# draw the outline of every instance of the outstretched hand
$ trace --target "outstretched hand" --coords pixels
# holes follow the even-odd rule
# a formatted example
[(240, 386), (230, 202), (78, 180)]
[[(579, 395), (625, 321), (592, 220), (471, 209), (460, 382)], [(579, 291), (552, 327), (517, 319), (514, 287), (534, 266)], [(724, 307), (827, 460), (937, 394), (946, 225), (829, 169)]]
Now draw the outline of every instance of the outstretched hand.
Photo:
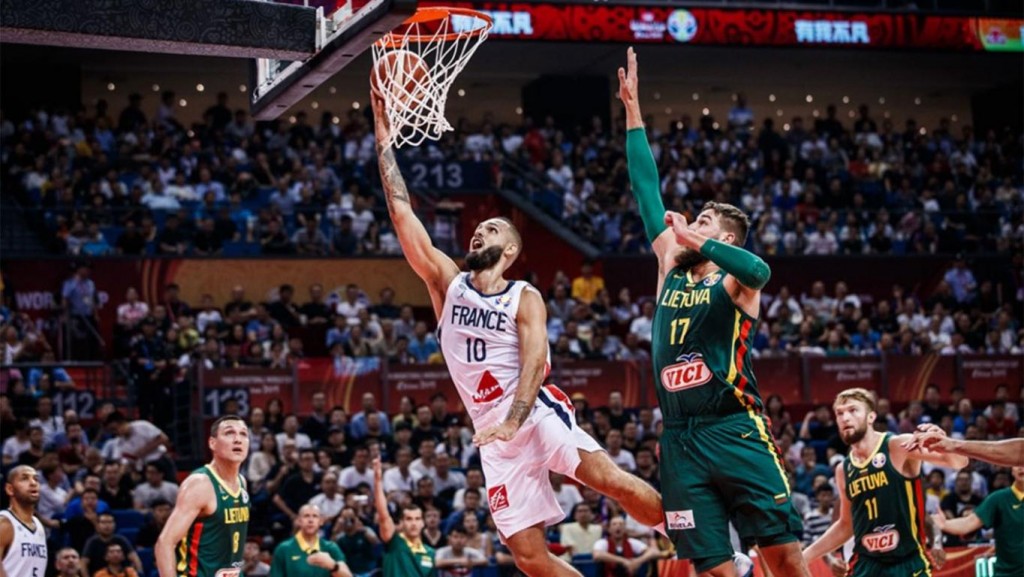
[(637, 105), (638, 101), (637, 57), (633, 48), (629, 47), (627, 51), (627, 65), (625, 69), (621, 67), (618, 69), (619, 87), (619, 97), (625, 106)]
[(921, 452), (928, 451), (942, 453), (948, 452), (950, 448), (948, 444), (949, 438), (944, 430), (936, 425), (932, 424), (921, 424), (914, 432), (912, 438), (902, 444), (901, 448), (910, 452), (918, 451)]
[(684, 246), (690, 246), (686, 241), (690, 236), (687, 219), (683, 214), (672, 211), (666, 211), (664, 217), (664, 222), (667, 227), (671, 228), (678, 242)]

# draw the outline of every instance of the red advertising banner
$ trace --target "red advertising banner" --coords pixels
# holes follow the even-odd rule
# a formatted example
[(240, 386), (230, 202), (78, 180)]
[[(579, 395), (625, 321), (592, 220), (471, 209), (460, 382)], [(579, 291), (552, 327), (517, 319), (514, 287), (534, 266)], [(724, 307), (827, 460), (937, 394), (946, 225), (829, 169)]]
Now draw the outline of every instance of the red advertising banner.
[(952, 389), (957, 383), (957, 373), (955, 357), (930, 354), (919, 356), (889, 355), (886, 360), (887, 388), (886, 394), (893, 403), (903, 403), (923, 398), (925, 386), (933, 383), (938, 386), (944, 399), (949, 399)]
[(549, 380), (570, 396), (578, 392), (585, 394), (591, 407), (598, 407), (607, 405), (609, 394), (615, 390), (622, 393), (625, 406), (631, 407), (654, 404), (653, 395), (650, 401), (643, 403), (639, 374), (639, 368), (635, 362), (566, 361), (556, 363), (552, 368)]
[(1024, 359), (1020, 356), (1004, 355), (1006, 356), (963, 356), (961, 362), (961, 368), (964, 386), (968, 396), (972, 398), (991, 399), (996, 386), (1002, 384), (1009, 385), (1009, 399), (1017, 399), (1024, 381)]
[[(378, 407), (382, 405), (381, 393), (380, 358), (365, 358), (355, 359), (343, 357), (338, 359), (330, 358), (316, 358), (304, 359), (297, 364), (298, 392), (298, 399), (295, 412), (306, 415), (312, 411), (311, 402), (312, 395), (316, 392), (325, 392), (327, 407), (341, 406), (349, 414), (361, 410), (361, 401), (363, 394), (370, 392), (377, 396)], [(391, 412), (391, 407), (382, 409)]]
[(784, 403), (789, 406), (804, 403), (802, 371), (802, 360), (798, 357), (759, 359), (754, 362), (753, 369), (757, 382), (757, 386), (763, 400), (774, 394), (779, 395)]
[(454, 384), (445, 365), (417, 365), (389, 365), (383, 384), (383, 395), (385, 399), (385, 406), (383, 410), (390, 413), (398, 413), (400, 400), (404, 396), (409, 396), (414, 400), (414, 404), (421, 404), (428, 403), (430, 398), (437, 393), (443, 393), (448, 400), (449, 411), (460, 412), (464, 409), (460, 399), (455, 389)]
[(753, 9), (687, 8), (659, 5), (521, 3), (497, 2), (444, 2), (428, 0), (426, 5), (452, 5), (485, 11), (495, 20), (490, 38), (505, 39), (583, 42), (656, 43), (704, 45), (795, 46), (854, 48), (892, 48), (968, 51), (1021, 51), (1020, 28), (1024, 20), (1014, 19), (1001, 20), (904, 13), (873, 13)]
[(810, 383), (810, 403), (815, 404), (826, 403), (831, 405), (837, 394), (846, 388), (859, 387), (874, 391), (881, 391), (883, 365), (880, 359), (876, 358), (852, 357), (812, 357), (806, 359), (808, 366), (808, 376)]

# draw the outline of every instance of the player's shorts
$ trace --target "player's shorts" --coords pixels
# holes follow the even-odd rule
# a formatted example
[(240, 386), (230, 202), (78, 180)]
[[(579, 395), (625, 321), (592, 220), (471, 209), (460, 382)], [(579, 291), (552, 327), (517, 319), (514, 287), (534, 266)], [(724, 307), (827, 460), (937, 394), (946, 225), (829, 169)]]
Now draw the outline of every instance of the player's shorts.
[[(771, 435), (767, 418), (745, 412), (724, 416), (705, 416), (676, 420), (666, 419), (661, 441), (660, 475), (667, 531), (675, 546), (679, 558), (710, 561), (731, 558), (733, 553), (728, 525), (731, 520), (743, 542), (754, 542), (763, 547), (795, 542), (802, 531), (802, 521), (790, 498), (790, 489), (781, 456)], [(709, 570), (712, 566), (698, 568), (699, 572)]]
[[(480, 448), (482, 468), (486, 479), (488, 504), (496, 526), (503, 540), (525, 529), (538, 524), (552, 525), (563, 521), (566, 517), (555, 497), (549, 478), (549, 471), (554, 471), (573, 478), (581, 461), (578, 450), (591, 452), (603, 450), (593, 438), (576, 425), (573, 405), (568, 396), (554, 385), (541, 387), (535, 407), (514, 438), (508, 442), (496, 441)], [(478, 432), (501, 421), (507, 413), (510, 401), (500, 404), (486, 414), (499, 416), (474, 424)]]
[(929, 565), (923, 552), (896, 559), (885, 557), (879, 558), (856, 555), (851, 559), (849, 569), (847, 573), (848, 577), (931, 577), (932, 573)]

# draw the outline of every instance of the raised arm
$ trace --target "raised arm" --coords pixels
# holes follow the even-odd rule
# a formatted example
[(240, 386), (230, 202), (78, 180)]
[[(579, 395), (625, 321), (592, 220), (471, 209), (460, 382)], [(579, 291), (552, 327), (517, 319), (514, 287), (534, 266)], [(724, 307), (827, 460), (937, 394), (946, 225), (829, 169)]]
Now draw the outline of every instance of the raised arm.
[(427, 231), (413, 210), (409, 193), (397, 163), (393, 149), (385, 143), (391, 131), (382, 99), (375, 94), (371, 94), (371, 102), (374, 109), (376, 146), (378, 155), (378, 163), (388, 211), (405, 258), (416, 273), (427, 285), (436, 314), (440, 317), (445, 292), (452, 279), (459, 273), (459, 268), (452, 259), (434, 247)]
[(380, 538), (383, 543), (389, 543), (394, 535), (396, 530), (394, 522), (389, 512), (386, 497), (384, 493), (382, 477), (382, 465), (380, 457), (376, 456), (373, 460), (372, 466), (373, 466), (375, 480), (374, 485), (374, 500), (375, 506), (378, 516), (378, 523), (380, 534)]
[(836, 485), (840, 500), (839, 516), (820, 538), (803, 550), (804, 560), (808, 563), (834, 551), (840, 547), (853, 536), (852, 514), (850, 502), (846, 494), (845, 475), (841, 464), (836, 466), (835, 475)]
[[(969, 465), (969, 458), (955, 453), (941, 452), (925, 448), (914, 450), (908, 449), (913, 445), (914, 439), (913, 435), (906, 434), (890, 437), (889, 446), (894, 466), (904, 465), (904, 475), (915, 476), (920, 472), (920, 465), (913, 466), (913, 461), (925, 461), (943, 467), (959, 470)], [(946, 433), (938, 425), (926, 424), (928, 433), (945, 437)]]
[(625, 108), (627, 134), (626, 139), (626, 153), (632, 192), (638, 206), (648, 240), (650, 241), (661, 265), (664, 257), (671, 256), (675, 238), (668, 234), (664, 234), (667, 228), (664, 222), (665, 209), (662, 201), (660, 183), (657, 167), (647, 139), (638, 98), (637, 58), (632, 46), (627, 51), (627, 68), (618, 68), (619, 88), (619, 96)]
[(195, 474), (188, 477), (182, 485), (177, 498), (176, 504), (161, 533), (154, 547), (154, 554), (156, 566), (160, 577), (177, 577), (174, 550), (185, 536), (189, 528), (196, 518), (201, 515), (211, 501), (215, 500), (214, 490), (211, 481), (205, 476)]
[(516, 321), (519, 333), (521, 367), (518, 389), (504, 422), (476, 434), (473, 440), (480, 447), (496, 440), (507, 441), (511, 440), (531, 413), (541, 386), (547, 375), (548, 346), (546, 326), (546, 307), (539, 293), (531, 288), (522, 292)]

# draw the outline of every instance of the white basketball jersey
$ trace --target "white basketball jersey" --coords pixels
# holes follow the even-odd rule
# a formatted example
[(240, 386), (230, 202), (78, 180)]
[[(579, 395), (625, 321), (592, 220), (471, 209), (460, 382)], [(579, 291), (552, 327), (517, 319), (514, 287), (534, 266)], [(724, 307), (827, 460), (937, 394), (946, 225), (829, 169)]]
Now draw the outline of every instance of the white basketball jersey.
[[(495, 295), (483, 295), (469, 283), (469, 273), (461, 273), (449, 284), (438, 328), (440, 345), (449, 371), (467, 412), (477, 427), (493, 424), (497, 416), (487, 414), (504, 401), (513, 398), (518, 385), (521, 366), (519, 334), (516, 319), (521, 297), (524, 291), (537, 291), (534, 287), (523, 281), (510, 281), (505, 290)], [(545, 341), (546, 366), (550, 368), (550, 352)]]
[(10, 576), (39, 577), (45, 577), (48, 557), (45, 529), (39, 519), (33, 516), (34, 531), (27, 526), (9, 510), (1, 510), (0, 514), (10, 522), (14, 530), (14, 538), (3, 559), (2, 564), (6, 574)]

